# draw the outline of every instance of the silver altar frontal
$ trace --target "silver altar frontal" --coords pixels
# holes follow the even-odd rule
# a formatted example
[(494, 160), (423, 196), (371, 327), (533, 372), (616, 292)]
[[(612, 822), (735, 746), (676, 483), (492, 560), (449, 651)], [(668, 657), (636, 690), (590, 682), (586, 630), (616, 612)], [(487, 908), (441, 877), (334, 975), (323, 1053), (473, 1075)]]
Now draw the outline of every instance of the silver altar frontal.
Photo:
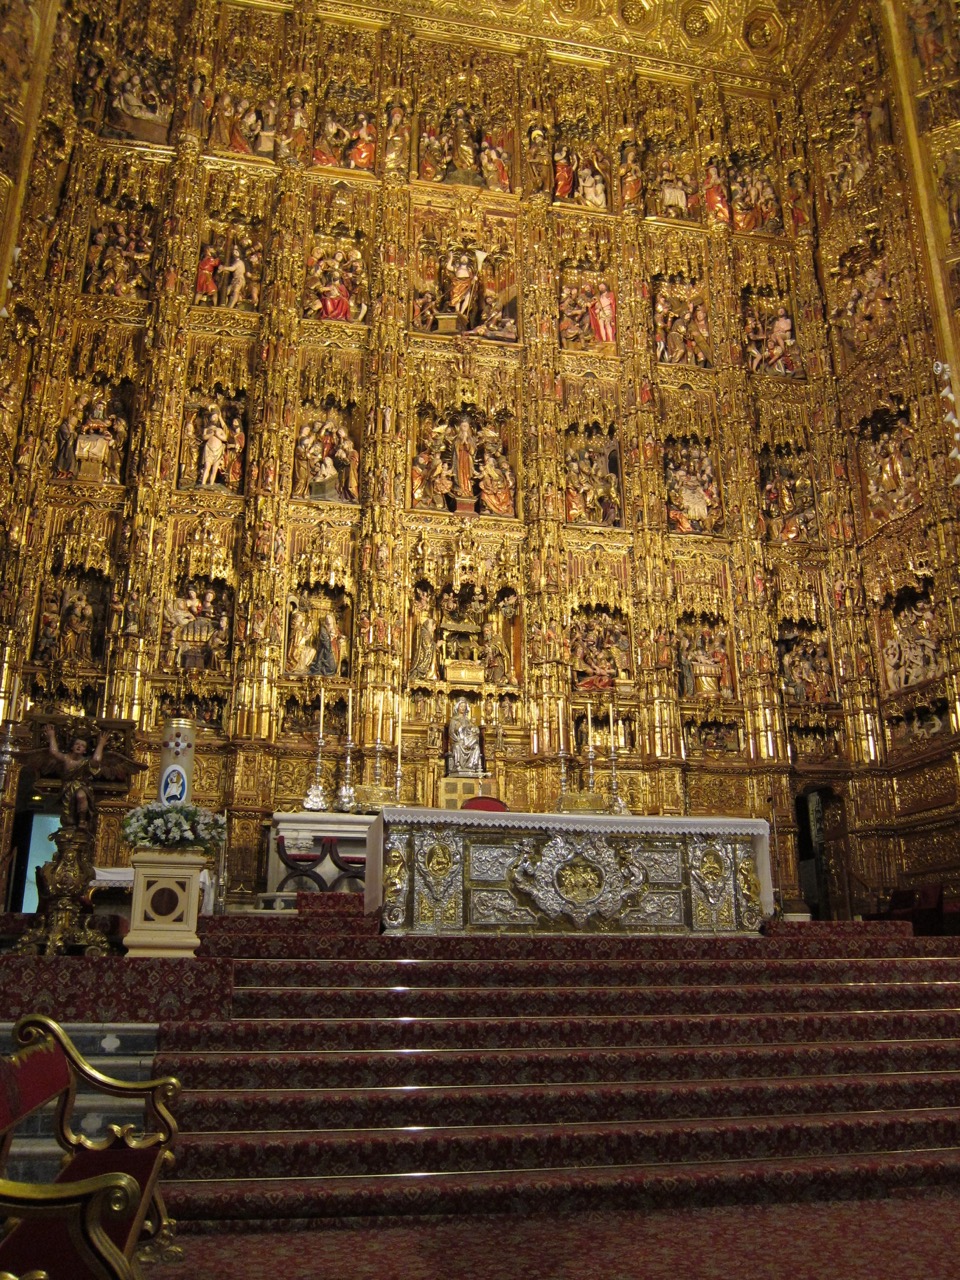
[(774, 908), (766, 821), (740, 818), (631, 817), (397, 808), (385, 808), (369, 835), (365, 910), (381, 909), (386, 932), (413, 934), (456, 934), (468, 932), (582, 932), (626, 935), (664, 933), (754, 933)]

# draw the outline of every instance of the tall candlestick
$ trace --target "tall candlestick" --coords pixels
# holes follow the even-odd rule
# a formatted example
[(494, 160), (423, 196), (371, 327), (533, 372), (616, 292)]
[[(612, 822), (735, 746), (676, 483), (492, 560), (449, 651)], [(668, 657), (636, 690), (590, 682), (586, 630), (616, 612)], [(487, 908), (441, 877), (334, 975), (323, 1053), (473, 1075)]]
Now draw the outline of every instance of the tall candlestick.
[(377, 724), (376, 739), (378, 742), (382, 740), (383, 714), (383, 692), (381, 689), (378, 694), (377, 705)]
[(323, 738), (325, 711), (325, 686), (321, 686), (320, 714), (319, 717), (319, 736)]
[(348, 691), (347, 726), (347, 739), (352, 739), (353, 702), (353, 692), (351, 687)]

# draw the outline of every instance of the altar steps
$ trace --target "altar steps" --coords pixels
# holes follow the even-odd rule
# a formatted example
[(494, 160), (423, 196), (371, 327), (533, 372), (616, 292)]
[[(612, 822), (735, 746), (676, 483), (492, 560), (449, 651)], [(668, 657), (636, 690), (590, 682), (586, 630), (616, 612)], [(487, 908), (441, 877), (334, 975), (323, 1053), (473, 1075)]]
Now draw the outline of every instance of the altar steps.
[(204, 951), (235, 957), (232, 1017), (161, 1024), (155, 1070), (183, 1081), (177, 1165), (165, 1195), (183, 1229), (324, 1225), (367, 1217), (748, 1202), (873, 1193), (960, 1182), (960, 947), (957, 939), (916, 939), (901, 929), (809, 927), (764, 938), (614, 938), (586, 936), (403, 938), (372, 936), (354, 897), (317, 894), (308, 914), (212, 921), (204, 928)]
[(859, 982), (809, 985), (752, 983), (735, 987), (725, 984), (694, 986), (546, 986), (431, 988), (403, 986), (404, 974), (398, 974), (401, 984), (373, 988), (347, 987), (339, 991), (324, 987), (265, 987), (236, 989), (233, 1000), (233, 1017), (239, 1020), (268, 1018), (281, 1008), (285, 1016), (300, 1019), (389, 1019), (412, 1018), (451, 1019), (505, 1018), (522, 1019), (672, 1016), (676, 1015), (785, 1013), (955, 1009), (960, 1007), (960, 981)]
[(562, 1125), (778, 1116), (824, 1116), (881, 1107), (885, 1111), (908, 1112), (960, 1108), (960, 1076), (918, 1072), (898, 1075), (807, 1076), (786, 1089), (781, 1078), (747, 1078), (732, 1080), (710, 1077), (692, 1080), (509, 1084), (422, 1086), (401, 1097), (410, 1087), (238, 1089), (233, 1092), (190, 1090), (178, 1102), (178, 1121), (193, 1133), (290, 1132), (300, 1130), (390, 1130), (402, 1102), (404, 1122), (410, 1126), (521, 1126), (531, 1121), (531, 1091), (536, 1089), (536, 1117), (542, 1125)]
[[(190, 1086), (179, 1104), (188, 1120), (194, 1091), (210, 1106), (209, 1094), (222, 1097), (225, 1129), (227, 1115), (239, 1105), (226, 1091), (234, 1091), (253, 1108), (260, 1093), (280, 1089), (298, 1092), (307, 1104), (320, 1080), (332, 1090), (406, 1090), (411, 1105), (419, 1089), (475, 1086), (583, 1084), (587, 1089), (600, 1084), (765, 1079), (786, 1082), (808, 1077), (818, 1079), (831, 1075), (916, 1074), (954, 1073), (960, 1061), (960, 1039), (825, 1043), (806, 1045), (734, 1045), (705, 1047), (565, 1048), (424, 1051), (400, 1054), (390, 1051), (248, 1051), (244, 1052), (164, 1051), (155, 1060), (155, 1074), (181, 1074)], [(216, 1127), (209, 1109), (200, 1128)]]

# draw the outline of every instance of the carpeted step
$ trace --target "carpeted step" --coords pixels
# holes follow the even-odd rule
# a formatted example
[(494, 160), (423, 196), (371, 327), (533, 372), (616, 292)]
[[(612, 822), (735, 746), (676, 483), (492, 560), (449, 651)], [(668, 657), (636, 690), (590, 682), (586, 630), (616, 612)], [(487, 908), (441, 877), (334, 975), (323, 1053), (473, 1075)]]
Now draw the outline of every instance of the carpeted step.
[(820, 1040), (877, 1040), (960, 1036), (960, 1009), (935, 1009), (868, 1012), (746, 1013), (632, 1017), (457, 1018), (335, 1019), (300, 1020), (274, 1019), (161, 1023), (157, 1045), (161, 1052), (177, 1049), (220, 1050), (393, 1049), (415, 1049), (541, 1047), (578, 1045), (584, 1047), (711, 1044), (804, 1043)]
[(614, 960), (559, 959), (487, 960), (374, 959), (262, 960), (240, 959), (235, 961), (234, 980), (238, 987), (344, 988), (405, 986), (439, 988), (537, 986), (541, 987), (594, 986), (601, 987), (717, 985), (736, 986), (761, 982), (768, 984), (878, 982), (906, 981), (917, 982), (960, 981), (960, 957), (918, 956), (891, 958), (793, 958), (762, 954), (747, 958), (703, 958), (683, 960), (628, 959)]
[(303, 1089), (186, 1091), (176, 1103), (181, 1133), (324, 1129), (366, 1129), (396, 1126), (568, 1124), (752, 1116), (797, 1115), (875, 1110), (903, 1111), (915, 1108), (960, 1108), (960, 1074), (915, 1073), (810, 1077), (803, 1079), (710, 1079), (696, 1082), (552, 1084), (369, 1089)]
[(960, 1111), (952, 1108), (897, 1112), (682, 1120), (553, 1125), (483, 1126), (201, 1134), (181, 1134), (172, 1180), (188, 1179), (279, 1178), (314, 1176), (360, 1177), (367, 1174), (452, 1173), (541, 1168), (546, 1165), (571, 1168), (742, 1160), (778, 1159), (798, 1155), (816, 1156), (857, 1155), (955, 1147), (960, 1139)]
[(556, 934), (438, 937), (329, 935), (302, 917), (286, 917), (263, 924), (204, 934), (200, 954), (259, 959), (381, 959), (390, 958), (472, 960), (535, 959), (549, 961), (572, 959), (597, 960), (637, 959), (682, 960), (781, 957), (797, 959), (931, 956), (960, 957), (960, 937), (850, 936), (787, 935), (770, 939), (759, 936), (699, 937), (688, 935), (644, 937), (614, 937), (599, 935)]
[(347, 989), (270, 987), (237, 989), (232, 1003), (236, 1019), (270, 1018), (278, 1014), (306, 1019), (379, 1018), (583, 1017), (590, 1016), (642, 1016), (711, 1013), (767, 1013), (821, 1011), (955, 1009), (960, 1005), (960, 982), (805, 984), (753, 984), (736, 987), (707, 985), (683, 987), (581, 987), (453, 988), (433, 989), (416, 987), (354, 988)]
[(878, 1196), (960, 1184), (960, 1152), (930, 1151), (822, 1158), (802, 1157), (774, 1162), (744, 1160), (640, 1168), (554, 1169), (435, 1176), (289, 1179), (170, 1183), (164, 1190), (168, 1209), (185, 1230), (211, 1226), (227, 1231), (255, 1223), (264, 1231), (296, 1219), (304, 1226), (373, 1217), (492, 1213), (574, 1212), (604, 1208), (651, 1210), (690, 1205), (757, 1204), (814, 1199), (862, 1198), (866, 1191)]
[(584, 1048), (571, 1047), (397, 1052), (290, 1051), (286, 1052), (162, 1052), (154, 1061), (154, 1075), (175, 1075), (194, 1089), (313, 1089), (320, 1083), (335, 1090), (470, 1085), (711, 1080), (715, 1078), (785, 1078), (863, 1073), (952, 1072), (960, 1065), (960, 1039), (922, 1040), (688, 1047)]

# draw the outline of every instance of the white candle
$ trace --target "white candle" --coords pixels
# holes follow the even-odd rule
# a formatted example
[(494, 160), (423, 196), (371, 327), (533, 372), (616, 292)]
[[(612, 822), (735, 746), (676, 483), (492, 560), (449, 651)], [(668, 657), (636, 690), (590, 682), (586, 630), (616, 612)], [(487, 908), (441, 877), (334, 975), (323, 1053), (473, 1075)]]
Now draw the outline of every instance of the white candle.
[(377, 727), (376, 738), (378, 742), (382, 740), (383, 714), (383, 690), (378, 692), (377, 707)]
[(592, 749), (592, 714), (590, 702), (588, 700), (587, 709), (587, 729), (588, 727), (587, 743), (588, 749)]
[(612, 700), (609, 706), (610, 745), (611, 750), (615, 749), (614, 710)]
[(14, 720), (16, 713), (16, 709), (19, 696), (21, 681), (19, 673), (14, 678), (7, 715), (9, 720)]
[(558, 742), (558, 749), (562, 752), (565, 748), (564, 728), (563, 707), (563, 702), (562, 698), (558, 700), (556, 711)]
[(401, 763), (402, 743), (402, 698), (399, 694), (397, 697), (397, 704), (396, 721), (397, 727), (396, 731), (397, 735), (397, 767), (399, 768)]
[(351, 687), (348, 691), (347, 726), (347, 738), (352, 739), (353, 696), (353, 692)]
[(319, 723), (319, 736), (322, 737), (324, 728), (325, 704), (325, 686), (321, 686), (320, 714)]

